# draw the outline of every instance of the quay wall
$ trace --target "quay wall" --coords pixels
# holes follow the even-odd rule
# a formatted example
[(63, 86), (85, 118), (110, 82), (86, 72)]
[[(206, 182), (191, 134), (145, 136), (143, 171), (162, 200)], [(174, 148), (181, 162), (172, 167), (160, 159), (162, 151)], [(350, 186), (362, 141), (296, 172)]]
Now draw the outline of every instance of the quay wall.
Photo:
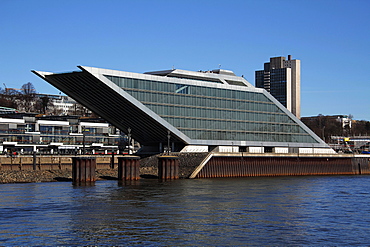
[(208, 156), (208, 162), (201, 164), (190, 176), (190, 178), (234, 177), (269, 176), (289, 176), (312, 175), (351, 175), (370, 174), (370, 155), (322, 155), (274, 154), (264, 154), (254, 155), (243, 153), (237, 154), (215, 153)]
[[(10, 183), (23, 182), (21, 183), (38, 182), (67, 181), (72, 180), (72, 156), (54, 155), (46, 155), (38, 156), (34, 159), (33, 155), (22, 155), (15, 157), (5, 156), (0, 156), (0, 183)], [(96, 164), (97, 179), (118, 179), (118, 158), (124, 155), (115, 155), (114, 157), (106, 155), (101, 156), (84, 156), (87, 157), (95, 157), (97, 166)], [(207, 153), (172, 153), (172, 155), (178, 156), (180, 164), (178, 178), (188, 178), (193, 171), (207, 155)], [(139, 172), (142, 177), (154, 178), (158, 176), (158, 157), (164, 154), (160, 154), (140, 159), (140, 170)], [(81, 155), (77, 157), (85, 157)], [(34, 164), (36, 169), (34, 171)]]
[[(179, 161), (179, 167), (178, 178), (204, 178), (227, 177), (275, 176), (323, 175), (361, 175), (370, 174), (370, 155), (326, 155), (270, 154), (232, 153), (171, 153), (171, 155), (177, 156)], [(11, 182), (55, 181), (55, 177), (70, 178), (72, 169), (72, 156), (44, 156), (22, 156), (12, 157), (0, 156), (0, 183)], [(96, 158), (96, 169), (100, 177), (118, 178), (118, 173), (117, 169), (119, 157), (123, 157), (123, 155), (108, 156), (85, 156)], [(159, 154), (140, 159), (140, 177), (158, 177), (158, 164), (159, 156), (164, 154)], [(28, 176), (37, 177), (37, 180), (31, 178), (27, 179)], [(9, 176), (15, 177), (9, 180)]]
[[(34, 165), (36, 165), (36, 170), (72, 170), (72, 156), (52, 155), (48, 155), (36, 156), (35, 158), (31, 155), (20, 155), (15, 157), (5, 156), (0, 156), (0, 171), (13, 170), (34, 170)], [(97, 169), (108, 169), (112, 167), (112, 157), (114, 160), (114, 164), (117, 164), (118, 158), (119, 156), (85, 156), (81, 155), (80, 157), (92, 157), (96, 158), (97, 165)]]

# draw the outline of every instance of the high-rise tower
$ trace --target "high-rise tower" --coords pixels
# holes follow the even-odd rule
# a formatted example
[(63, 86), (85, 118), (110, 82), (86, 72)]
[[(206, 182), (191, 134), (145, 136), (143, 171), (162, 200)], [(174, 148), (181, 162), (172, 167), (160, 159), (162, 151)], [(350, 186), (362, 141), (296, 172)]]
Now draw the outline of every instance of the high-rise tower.
[(256, 87), (263, 88), (269, 92), (281, 103), (290, 111), (297, 117), (300, 118), (300, 60), (294, 59), (293, 61), (290, 54), (287, 59), (287, 61), (285, 57), (274, 57), (270, 58), (270, 62), (264, 64), (264, 70), (255, 71), (255, 83)]

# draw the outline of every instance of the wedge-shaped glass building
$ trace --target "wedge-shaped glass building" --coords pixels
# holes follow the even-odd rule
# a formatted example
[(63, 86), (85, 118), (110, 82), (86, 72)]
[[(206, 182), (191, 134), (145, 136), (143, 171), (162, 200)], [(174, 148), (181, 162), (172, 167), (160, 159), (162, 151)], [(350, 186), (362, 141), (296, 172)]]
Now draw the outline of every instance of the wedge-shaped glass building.
[(235, 150), (244, 151), (251, 147), (262, 147), (268, 150), (275, 148), (305, 148), (328, 149), (327, 145), (271, 95), (263, 89), (256, 88), (242, 77), (238, 77), (231, 71), (225, 70), (201, 71), (195, 72), (176, 69), (144, 73), (143, 74), (89, 67), (79, 66), (80, 71), (64, 73), (55, 73), (32, 71), (63, 92), (99, 115), (112, 124), (126, 133), (130, 132), (133, 138), (146, 147), (161, 152), (168, 143), (168, 135), (170, 135), (171, 151), (179, 151), (187, 147), (202, 147), (210, 150), (219, 147), (231, 147)]

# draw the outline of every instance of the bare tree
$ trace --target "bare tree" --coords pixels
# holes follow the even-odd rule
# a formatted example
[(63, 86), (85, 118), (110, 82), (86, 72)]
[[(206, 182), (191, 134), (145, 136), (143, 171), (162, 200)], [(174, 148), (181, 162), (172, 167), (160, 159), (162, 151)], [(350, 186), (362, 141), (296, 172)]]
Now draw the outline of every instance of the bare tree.
[(17, 99), (19, 92), (11, 88), (6, 88), (4, 89), (0, 88), (0, 106), (13, 108), (17, 109), (18, 108)]
[(27, 84), (22, 85), (21, 89), (20, 100), (23, 105), (24, 111), (29, 112), (34, 111), (35, 109), (35, 104), (36, 90), (31, 82), (25, 83)]
[(32, 83), (30, 82), (27, 83), (22, 85), (21, 89), (23, 94), (26, 95), (34, 95), (36, 94), (36, 90)]

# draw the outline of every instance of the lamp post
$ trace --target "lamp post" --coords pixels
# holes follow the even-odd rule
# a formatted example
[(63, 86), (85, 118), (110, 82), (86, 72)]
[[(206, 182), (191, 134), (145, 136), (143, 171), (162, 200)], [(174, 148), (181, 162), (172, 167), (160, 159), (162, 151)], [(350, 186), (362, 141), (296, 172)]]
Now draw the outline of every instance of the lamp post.
[(168, 129), (168, 135), (167, 136), (168, 140), (167, 147), (167, 154), (171, 153), (170, 152), (170, 141), (171, 133)]
[(82, 155), (86, 154), (85, 153), (85, 126), (82, 127), (83, 142), (83, 146)]
[(128, 128), (128, 154), (131, 154), (131, 128)]

